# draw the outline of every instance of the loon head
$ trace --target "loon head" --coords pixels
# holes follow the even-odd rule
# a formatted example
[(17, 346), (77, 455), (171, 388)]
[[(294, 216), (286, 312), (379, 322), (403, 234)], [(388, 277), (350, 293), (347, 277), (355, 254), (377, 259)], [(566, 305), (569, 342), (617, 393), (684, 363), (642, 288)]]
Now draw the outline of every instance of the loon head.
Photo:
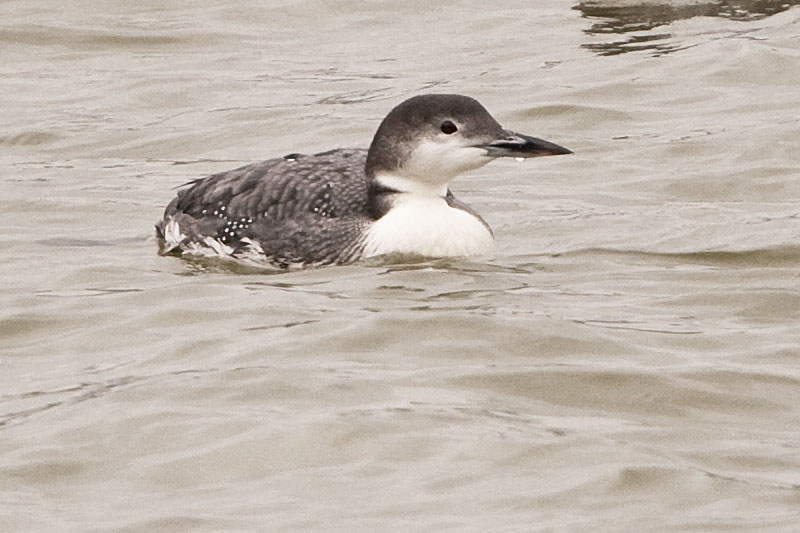
[(481, 167), (497, 157), (529, 158), (550, 155), (571, 154), (570, 150), (550, 142), (504, 129), (476, 99), (460, 95), (430, 94), (413, 97), (396, 106), (383, 120), (374, 137), (369, 150), (365, 169), (368, 178), (405, 193), (418, 188), (440, 191), (446, 191), (447, 184), (459, 173)]

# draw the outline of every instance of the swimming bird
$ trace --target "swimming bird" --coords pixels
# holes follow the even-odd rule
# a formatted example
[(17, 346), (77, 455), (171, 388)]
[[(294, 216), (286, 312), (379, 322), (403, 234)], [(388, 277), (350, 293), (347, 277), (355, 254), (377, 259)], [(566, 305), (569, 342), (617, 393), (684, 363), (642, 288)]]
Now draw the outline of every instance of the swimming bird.
[(344, 264), (371, 257), (394, 254), (434, 257), (469, 257), (491, 255), (494, 246), (492, 229), (475, 211), (454, 196), (447, 185), (460, 173), (483, 166), (497, 157), (527, 158), (573, 153), (566, 148), (550, 142), (504, 129), (475, 98), (452, 94), (428, 94), (409, 98), (392, 109), (378, 127), (369, 149), (336, 149), (310, 155), (290, 154), (188, 182), (166, 208), (163, 218), (155, 227), (161, 254), (192, 254), (221, 257), (284, 267)]

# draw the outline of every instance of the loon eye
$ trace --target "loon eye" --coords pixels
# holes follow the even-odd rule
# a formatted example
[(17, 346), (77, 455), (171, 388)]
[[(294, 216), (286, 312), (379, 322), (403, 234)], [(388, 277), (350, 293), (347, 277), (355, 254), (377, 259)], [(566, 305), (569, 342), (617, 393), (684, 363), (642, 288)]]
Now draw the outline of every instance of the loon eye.
[(449, 135), (457, 131), (457, 127), (456, 126), (452, 121), (446, 120), (441, 124), (441, 131), (444, 133)]

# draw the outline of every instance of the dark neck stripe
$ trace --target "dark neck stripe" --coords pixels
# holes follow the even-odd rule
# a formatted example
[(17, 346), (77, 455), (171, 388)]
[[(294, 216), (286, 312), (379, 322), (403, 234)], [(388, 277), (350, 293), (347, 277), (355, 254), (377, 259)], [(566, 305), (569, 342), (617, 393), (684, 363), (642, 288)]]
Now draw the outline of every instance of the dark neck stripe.
[(401, 192), (395, 189), (379, 183), (376, 180), (370, 179), (368, 187), (368, 194), (369, 212), (371, 217), (376, 220), (385, 215), (392, 207), (394, 195), (401, 194)]
[(387, 186), (380, 183), (373, 179), (374, 180), (370, 180), (369, 188), (369, 192), (370, 196), (375, 196), (402, 193), (398, 190)]

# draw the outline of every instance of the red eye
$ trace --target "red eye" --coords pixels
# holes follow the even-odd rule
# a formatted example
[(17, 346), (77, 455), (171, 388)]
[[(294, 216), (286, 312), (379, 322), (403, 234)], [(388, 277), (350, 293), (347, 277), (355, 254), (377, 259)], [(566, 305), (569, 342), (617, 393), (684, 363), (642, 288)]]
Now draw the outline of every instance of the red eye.
[(451, 134), (457, 131), (457, 129), (456, 125), (452, 122), (448, 120), (445, 121), (441, 123), (441, 131), (446, 134)]

